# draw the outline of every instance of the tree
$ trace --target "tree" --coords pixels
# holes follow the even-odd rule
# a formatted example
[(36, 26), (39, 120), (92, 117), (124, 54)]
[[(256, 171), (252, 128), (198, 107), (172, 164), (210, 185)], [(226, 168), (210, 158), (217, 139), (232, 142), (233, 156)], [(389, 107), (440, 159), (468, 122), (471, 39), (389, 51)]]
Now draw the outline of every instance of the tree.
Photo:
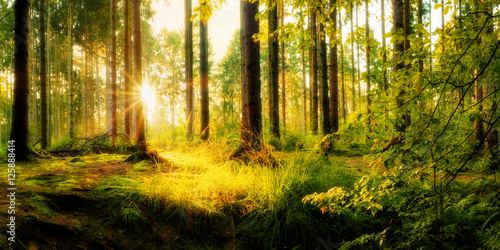
[(117, 84), (117, 73), (116, 50), (116, 0), (110, 0), (110, 9), (111, 7), (110, 20), (111, 25), (110, 28), (110, 55), (111, 53), (110, 64), (111, 68), (110, 69), (111, 79), (109, 89), (110, 93), (110, 97), (109, 104), (110, 108), (109, 112), (111, 113), (110, 120), (106, 122), (111, 123), (110, 129), (111, 127), (111, 140), (115, 144), (117, 136), (117, 102), (116, 104), (117, 96), (116, 92)]
[(68, 74), (67, 72), (68, 78), (68, 130), (70, 139), (74, 138), (74, 130), (73, 107), (73, 40), (72, 27), (73, 29), (72, 3), (69, 4), (68, 19), (68, 37), (69, 43), (68, 41), (69, 46), (68, 69)]
[(40, 15), (39, 20), (40, 51), (40, 74), (39, 72), (40, 80), (40, 109), (41, 107), (40, 115), (41, 119), (40, 123), (41, 135), (41, 147), (44, 151), (47, 147), (48, 143), (48, 130), (47, 97), (47, 72), (46, 68), (47, 64), (46, 40), (45, 25), (45, 0), (39, 0), (39, 11)]
[(29, 145), (29, 132), (28, 119), (29, 105), (28, 101), (29, 93), (29, 66), (28, 55), (29, 19), (29, 0), (16, 0), (14, 6), (15, 21), (14, 36), (14, 42), (15, 46), (14, 53), (14, 90), (12, 114), (12, 125), (11, 129), (10, 140), (14, 141), (15, 147), (16, 161), (23, 161), (29, 159), (33, 152), (32, 148)]
[(131, 55), (130, 45), (131, 41), (130, 26), (130, 0), (124, 0), (124, 98), (125, 96), (124, 104), (124, 108), (125, 112), (124, 117), (125, 121), (124, 124), (125, 134), (128, 138), (132, 138), (132, 122), (133, 112), (132, 108), (133, 96), (132, 94), (133, 88), (131, 70)]
[(261, 103), (260, 59), (260, 42), (253, 40), (253, 34), (259, 33), (259, 23), (255, 18), (259, 8), (259, 0), (252, 3), (242, 0), (241, 3), (241, 38), (242, 78), (242, 119), (240, 133), (240, 147), (232, 154), (232, 158), (237, 158), (242, 156), (242, 154), (253, 149), (259, 150), (260, 148), (262, 130)]
[[(281, 85), (282, 93), (281, 91), (282, 97), (281, 96), (282, 101), (282, 121), (284, 129), (286, 130), (286, 82), (285, 55), (285, 41), (284, 39), (281, 43)], [(285, 15), (284, 2), (285, 1), (281, 0), (279, 5), (281, 10), (280, 17), (281, 26), (285, 26), (284, 19)], [(278, 123), (279, 125), (279, 120)]]
[(192, 11), (192, 0), (185, 0), (185, 69), (186, 91), (186, 115), (187, 125), (186, 138), (191, 139), (193, 135), (193, 128), (194, 122), (193, 109), (194, 105), (193, 84), (193, 29), (192, 21), (191, 23), (190, 19)]
[[(135, 92), (138, 96), (141, 96), (142, 88), (142, 54), (141, 47), (142, 49), (141, 22), (141, 0), (134, 0), (134, 58)], [(147, 148), (146, 147), (145, 129), (144, 125), (143, 106), (143, 102), (142, 98), (138, 98), (135, 111), (136, 111), (136, 143), (140, 151), (145, 152)]]
[(336, 0), (330, 0), (330, 6), (334, 9), (332, 13), (331, 20), (333, 31), (330, 35), (330, 40), (331, 46), (329, 60), (329, 70), (330, 98), (330, 123), (333, 133), (337, 132), (339, 128), (339, 114), (338, 110), (339, 105), (338, 100), (339, 100), (338, 91), (338, 62), (337, 60), (338, 54), (336, 42), (337, 22), (337, 15)]
[[(208, 33), (207, 20), (200, 20), (200, 82), (201, 98), (200, 102), (201, 116), (201, 132), (200, 130), (202, 140), (207, 140), (209, 136), (209, 108), (208, 85), (209, 76), (208, 57)], [(202, 3), (203, 6), (207, 3)]]
[(370, 44), (369, 23), (369, 17), (368, 0), (365, 0), (365, 12), (366, 10), (365, 16), (366, 18), (365, 27), (366, 51), (366, 72), (367, 90), (366, 94), (367, 106), (367, 111), (369, 118), (368, 122), (370, 122), (371, 116), (371, 102), (370, 93), (371, 85), (370, 64)]
[(310, 59), (311, 61), (312, 69), (311, 90), (312, 94), (311, 99), (312, 104), (311, 111), (311, 130), (313, 134), (317, 134), (318, 126), (318, 84), (317, 75), (318, 67), (317, 60), (318, 62), (317, 55), (318, 55), (317, 50), (317, 31), (316, 33), (317, 25), (317, 17), (315, 11), (311, 9), (311, 36), (312, 40), (311, 51), (312, 54)]
[(268, 69), (269, 79), (269, 111), (271, 134), (277, 138), (280, 138), (279, 117), (279, 71), (278, 73), (279, 65), (279, 57), (278, 53), (279, 45), (276, 32), (278, 24), (278, 13), (277, 6), (270, 2), (268, 7), (270, 8), (269, 12), (268, 29), (269, 34), (268, 41), (268, 51), (269, 49), (268, 57), (269, 71)]
[(328, 92), (328, 77), (327, 52), (326, 39), (324, 29), (324, 24), (320, 21), (319, 28), (319, 34), (318, 38), (319, 50), (319, 54), (318, 63), (320, 71), (320, 85), (321, 103), (322, 125), (322, 130), (323, 136), (331, 132), (330, 119), (329, 101)]

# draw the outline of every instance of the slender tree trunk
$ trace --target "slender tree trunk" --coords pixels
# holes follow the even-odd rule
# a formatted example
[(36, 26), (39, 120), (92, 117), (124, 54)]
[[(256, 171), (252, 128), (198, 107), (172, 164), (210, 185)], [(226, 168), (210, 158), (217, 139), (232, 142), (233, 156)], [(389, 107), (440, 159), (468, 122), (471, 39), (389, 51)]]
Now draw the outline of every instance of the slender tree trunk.
[[(302, 133), (306, 133), (307, 129), (307, 118), (306, 120), (307, 114), (307, 96), (306, 77), (306, 73), (305, 52), (305, 48), (301, 48), (302, 64), (302, 89), (301, 93), (302, 101), (302, 118), (301, 116), (302, 122)], [(302, 36), (302, 41), (304, 41), (304, 33)], [(303, 29), (302, 32), (304, 32)]]
[[(141, 0), (134, 0), (134, 55), (135, 79), (136, 87), (134, 92), (140, 94), (142, 90), (142, 46), (141, 23)], [(146, 151), (146, 142), (144, 121), (143, 110), (143, 103), (142, 98), (139, 98), (136, 107), (136, 143), (141, 151)]]
[[(286, 130), (286, 78), (285, 57), (285, 41), (281, 41), (281, 73), (282, 81), (281, 79), (282, 98), (281, 96), (282, 102), (282, 122), (284, 130)], [(284, 26), (284, 19), (285, 15), (284, 8), (284, 2), (285, 1), (281, 0), (280, 6), (281, 10), (281, 25)]]
[[(386, 40), (385, 37), (385, 0), (381, 0), (381, 19), (382, 43), (382, 64), (385, 65), (387, 62)], [(387, 71), (387, 67), (383, 66), (383, 89), (385, 93), (386, 94), (387, 94), (388, 86)]]
[(207, 20), (202, 20), (204, 21), (200, 21), (200, 86), (201, 94), (200, 92), (201, 101), (200, 106), (201, 114), (200, 121), (201, 129), (200, 133), (201, 135), (201, 139), (205, 141), (209, 138), (209, 94), (208, 83), (209, 79), (208, 56), (208, 27)]
[(68, 25), (68, 34), (69, 46), (68, 69), (68, 131), (70, 139), (74, 139), (74, 129), (73, 106), (73, 47), (72, 28), (73, 24), (72, 19), (72, 3), (69, 4)]
[(190, 19), (192, 11), (192, 0), (185, 0), (185, 67), (186, 89), (186, 112), (187, 128), (186, 135), (188, 139), (192, 139), (193, 135), (193, 126), (194, 122), (193, 109), (194, 105), (193, 84), (193, 38), (192, 23)]
[(354, 52), (354, 33), (355, 35), (354, 28), (354, 12), (353, 5), (352, 1), (350, 5), (351, 7), (351, 15), (350, 19), (351, 27), (351, 66), (352, 89), (352, 112), (355, 112), (356, 108), (356, 100), (355, 102), (356, 96), (355, 82), (356, 80), (355, 75), (355, 71)]
[[(404, 0), (404, 50), (405, 52), (409, 50), (411, 45), (410, 42), (409, 38), (410, 34), (410, 0)], [(411, 124), (411, 114), (407, 110), (404, 115), (405, 123), (406, 128), (410, 126)], [(411, 67), (411, 63), (405, 65), (405, 68), (409, 71)], [(408, 87), (412, 87), (411, 81), (410, 83), (409, 81), (408, 86)]]
[(133, 138), (132, 127), (133, 105), (133, 86), (132, 82), (131, 59), (131, 47), (130, 49), (131, 41), (131, 37), (130, 30), (131, 32), (130, 7), (130, 0), (124, 0), (124, 98), (125, 96), (124, 104), (124, 108), (125, 112), (124, 117), (124, 129), (125, 134), (128, 139)]
[(338, 132), (339, 126), (339, 112), (338, 83), (338, 58), (337, 45), (335, 44), (337, 27), (337, 15), (336, 0), (330, 0), (330, 8), (334, 8), (332, 14), (331, 21), (334, 32), (330, 34), (330, 43), (334, 43), (330, 50), (329, 64), (329, 70), (330, 98), (330, 115), (332, 131), (334, 133)]
[[(341, 42), (341, 77), (342, 99), (342, 103), (343, 119), (345, 123), (346, 121), (347, 112), (346, 103), (346, 97), (345, 99), (346, 92), (345, 88), (344, 63), (344, 49), (343, 42)], [(343, 41), (342, 36), (342, 25), (341, 10), (339, 10), (339, 26), (340, 40)]]
[(46, 58), (47, 55), (46, 50), (46, 45), (45, 22), (45, 0), (39, 0), (39, 31), (40, 39), (39, 37), (40, 47), (40, 88), (41, 88), (40, 92), (41, 122), (40, 120), (41, 126), (41, 146), (42, 150), (46, 150), (48, 143), (48, 125), (47, 102), (47, 74), (46, 67), (47, 63)]
[(110, 17), (111, 29), (110, 45), (111, 61), (111, 73), (111, 80), (110, 84), (111, 84), (110, 88), (111, 94), (111, 122), (111, 134), (111, 139), (113, 143), (116, 143), (117, 133), (117, 95), (116, 91), (117, 85), (117, 65), (116, 56), (117, 52), (116, 51), (116, 0), (111, 0), (110, 3), (111, 13)]
[(278, 13), (277, 6), (273, 7), (271, 3), (267, 6), (270, 8), (269, 15), (268, 28), (269, 32), (268, 43), (268, 60), (269, 68), (268, 72), (269, 76), (269, 111), (271, 134), (277, 138), (280, 139), (279, 120), (279, 51), (278, 53), (279, 47), (278, 34), (272, 34), (277, 30), (278, 24)]
[[(358, 68), (357, 75), (357, 79), (361, 79), (360, 56), (360, 42), (361, 41), (357, 40), (357, 70)], [(358, 3), (356, 3), (356, 28), (359, 28), (358, 21)], [(361, 82), (359, 82), (358, 85), (359, 90), (358, 95), (358, 97), (361, 101)]]
[(318, 62), (317, 55), (318, 55), (317, 50), (318, 45), (317, 41), (317, 16), (312, 9), (311, 18), (311, 37), (313, 41), (312, 50), (311, 49), (312, 54), (311, 58), (312, 68), (312, 83), (311, 87), (312, 93), (311, 102), (312, 100), (311, 118), (312, 116), (311, 125), (312, 126), (311, 130), (313, 134), (317, 134), (318, 128), (318, 82), (317, 75), (318, 69), (317, 60)]
[(320, 23), (318, 40), (319, 46), (319, 58), (318, 62), (320, 70), (320, 79), (321, 101), (322, 127), (322, 131), (323, 135), (325, 135), (331, 132), (330, 117), (328, 89), (328, 77), (327, 52), (326, 39), (324, 29), (324, 24)]
[(16, 161), (28, 160), (33, 151), (29, 145), (29, 116), (29, 60), (29, 51), (28, 53), (29, 46), (28, 42), (29, 32), (29, 0), (16, 0), (14, 4), (15, 25), (14, 36), (14, 42), (15, 46), (14, 53), (14, 89), (11, 130), (10, 139), (15, 146)]
[(242, 123), (240, 133), (240, 137), (241, 143), (239, 148), (232, 155), (232, 157), (239, 157), (246, 151), (253, 149), (260, 149), (262, 129), (261, 104), (260, 58), (260, 43), (253, 40), (253, 34), (259, 33), (259, 22), (254, 18), (259, 10), (259, 1), (252, 3), (243, 0), (240, 1), (241, 7), (241, 34), (242, 82)]
[(366, 13), (365, 14), (366, 20), (365, 24), (366, 28), (365, 30), (366, 48), (366, 63), (367, 79), (366, 77), (367, 85), (366, 95), (367, 103), (367, 113), (370, 118), (368, 120), (368, 129), (371, 130), (370, 123), (372, 114), (371, 107), (371, 96), (370, 98), (371, 82), (370, 61), (370, 39), (369, 28), (370, 30), (369, 21), (369, 15), (368, 0), (365, 0), (365, 9)]

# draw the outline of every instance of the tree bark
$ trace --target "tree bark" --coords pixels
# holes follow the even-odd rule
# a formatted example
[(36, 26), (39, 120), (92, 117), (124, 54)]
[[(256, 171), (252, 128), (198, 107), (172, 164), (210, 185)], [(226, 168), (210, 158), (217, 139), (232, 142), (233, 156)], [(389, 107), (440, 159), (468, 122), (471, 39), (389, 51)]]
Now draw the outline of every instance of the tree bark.
[(15, 25), (14, 36), (14, 90), (12, 114), (12, 123), (10, 138), (15, 146), (16, 161), (28, 160), (32, 154), (32, 150), (29, 144), (29, 128), (28, 123), (29, 101), (29, 54), (28, 50), (29, 24), (29, 0), (16, 0), (14, 4)]
[[(352, 112), (355, 112), (356, 108), (356, 100), (355, 102), (356, 97), (355, 80), (356, 82), (355, 75), (355, 71), (354, 52), (354, 23), (354, 15), (353, 10), (354, 12), (353, 6), (354, 8), (352, 1), (350, 5), (351, 7), (351, 15), (350, 19), (351, 27), (351, 61), (352, 69), (351, 67), (352, 93)], [(361, 91), (360, 88), (359, 91)]]
[(312, 52), (311, 60), (312, 66), (312, 83), (311, 87), (312, 95), (311, 99), (312, 103), (311, 116), (311, 130), (313, 134), (317, 134), (318, 128), (318, 78), (317, 80), (318, 72), (317, 57), (318, 53), (317, 48), (318, 45), (317, 40), (317, 20), (316, 13), (311, 9), (311, 36), (313, 43), (311, 52)]
[(193, 90), (194, 92), (193, 81), (193, 36), (192, 23), (190, 20), (192, 13), (192, 0), (185, 0), (185, 68), (186, 90), (186, 122), (187, 120), (186, 137), (191, 140), (193, 136), (194, 117), (193, 115), (194, 99)]
[(322, 130), (323, 136), (331, 132), (329, 103), (328, 88), (327, 52), (326, 39), (324, 29), (324, 25), (320, 22), (318, 39), (319, 47), (319, 58), (318, 62), (320, 70), (321, 109), (322, 119)]
[(242, 123), (240, 131), (240, 146), (232, 155), (233, 158), (237, 158), (246, 151), (254, 149), (258, 150), (260, 149), (262, 129), (261, 104), (260, 58), (260, 42), (256, 42), (252, 39), (253, 34), (259, 33), (259, 22), (255, 20), (255, 16), (258, 12), (259, 8), (259, 0), (253, 3), (243, 0), (240, 1), (241, 7), (241, 40), (242, 78)]
[(111, 84), (110, 88), (111, 94), (111, 122), (111, 137), (112, 143), (116, 143), (117, 133), (117, 96), (116, 92), (117, 84), (117, 72), (116, 49), (116, 0), (110, 0), (111, 14), (110, 20), (111, 26), (110, 48), (111, 58)]
[[(282, 79), (281, 83), (282, 95), (281, 100), (282, 98), (282, 122), (284, 130), (286, 130), (286, 78), (285, 57), (285, 41), (281, 41), (281, 75)], [(285, 1), (281, 0), (280, 6), (281, 10), (281, 25), (284, 26), (284, 18), (285, 14), (284, 9), (284, 2)]]
[(366, 28), (365, 28), (366, 50), (366, 70), (367, 76), (366, 77), (367, 85), (366, 95), (367, 105), (367, 113), (369, 117), (368, 120), (368, 128), (370, 131), (371, 112), (372, 114), (371, 107), (371, 100), (370, 96), (371, 84), (370, 60), (370, 39), (369, 28), (370, 30), (369, 21), (369, 15), (368, 0), (365, 0), (365, 11), (366, 11), (365, 15), (366, 19), (365, 24)]
[(200, 133), (201, 135), (201, 139), (205, 141), (209, 139), (209, 94), (208, 83), (209, 79), (208, 58), (208, 33), (207, 20), (201, 20), (200, 23), (200, 87), (201, 93), (200, 97), (201, 101), (200, 106), (201, 114), (200, 121), (201, 129)]
[(130, 46), (131, 40), (131, 36), (130, 32), (131, 28), (130, 13), (130, 0), (124, 0), (124, 93), (125, 98), (124, 103), (124, 108), (125, 112), (124, 117), (124, 126), (125, 134), (129, 139), (133, 137), (132, 131), (133, 103), (133, 94), (132, 96), (133, 88), (132, 80), (131, 61), (131, 50)]
[(268, 7), (270, 8), (269, 14), (268, 27), (269, 32), (268, 43), (268, 48), (269, 50), (268, 55), (269, 71), (268, 69), (269, 79), (269, 111), (271, 134), (275, 137), (279, 139), (280, 138), (279, 115), (279, 52), (278, 54), (279, 46), (278, 35), (273, 33), (277, 30), (278, 24), (278, 13), (277, 6), (273, 7), (271, 2)]
[(70, 139), (74, 139), (74, 134), (73, 101), (73, 50), (72, 25), (73, 27), (72, 16), (72, 3), (69, 4), (68, 21), (68, 32), (69, 46), (68, 69), (68, 131)]
[(41, 109), (40, 114), (41, 122), (40, 120), (41, 138), (41, 149), (44, 150), (47, 148), (48, 142), (48, 125), (47, 102), (47, 72), (46, 67), (47, 63), (46, 58), (47, 55), (46, 50), (46, 43), (45, 20), (45, 0), (39, 0), (39, 24), (40, 58), (40, 74), (39, 72), (40, 80), (40, 107)]
[[(142, 50), (141, 19), (141, 0), (134, 0), (134, 48), (135, 86), (135, 93), (140, 96), (142, 89)], [(146, 151), (146, 142), (144, 121), (143, 108), (143, 102), (142, 98), (138, 98), (136, 109), (136, 143), (140, 151)]]
[(333, 133), (338, 132), (339, 126), (339, 112), (338, 79), (338, 52), (336, 42), (337, 20), (337, 15), (336, 0), (330, 0), (330, 8), (334, 8), (331, 18), (332, 25), (334, 32), (330, 36), (330, 43), (334, 43), (330, 50), (329, 64), (329, 73), (330, 95), (330, 123)]

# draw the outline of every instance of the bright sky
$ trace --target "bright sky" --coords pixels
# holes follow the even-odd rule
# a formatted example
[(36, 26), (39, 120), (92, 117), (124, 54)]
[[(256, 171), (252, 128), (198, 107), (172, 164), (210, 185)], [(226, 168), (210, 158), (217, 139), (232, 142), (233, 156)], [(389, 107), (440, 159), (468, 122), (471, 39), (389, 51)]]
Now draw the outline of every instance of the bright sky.
[[(209, 36), (213, 45), (215, 55), (214, 56), (214, 60), (218, 62), (225, 55), (227, 47), (232, 38), (232, 36), (237, 29), (239, 29), (240, 24), (239, 13), (239, 0), (226, 0), (226, 3), (218, 10), (215, 9), (211, 18), (210, 17), (208, 28)], [(153, 25), (157, 34), (161, 29), (166, 28), (169, 30), (184, 30), (184, 0), (170, 0), (167, 5), (164, 0), (159, 1), (153, 1), (152, 7), (157, 10), (156, 14), (153, 20)], [(193, 0), (193, 8), (199, 5), (197, 0)], [(193, 41), (196, 43), (200, 41)]]
[[(220, 10), (214, 10), (213, 15), (209, 21), (209, 29), (208, 27), (209, 36), (212, 42), (215, 54), (214, 58), (217, 62), (225, 55), (227, 47), (234, 33), (239, 27), (239, 0), (226, 0), (226, 4), (222, 5)], [(184, 30), (184, 0), (170, 0), (168, 4), (163, 0), (158, 1), (153, 1), (153, 9), (157, 10), (156, 14), (153, 20), (153, 25), (157, 33), (164, 28), (171, 30)], [(371, 0), (369, 4), (370, 19), (369, 17), (370, 28), (374, 30), (375, 38), (380, 42), (382, 37), (380, 23), (380, 0), (376, 1)], [(386, 0), (385, 4), (386, 24), (386, 32), (390, 32), (392, 28), (392, 2)], [(435, 10), (433, 4), (432, 12), (433, 32), (437, 27), (441, 29), (441, 9)], [(365, 7), (363, 3), (358, 9), (358, 24), (361, 28), (365, 23)], [(350, 22), (344, 24), (343, 31), (343, 36), (344, 42), (347, 38), (347, 34), (351, 32), (350, 27)], [(193, 8), (198, 6), (198, 0), (193, 0)], [(451, 10), (445, 18), (447, 22), (452, 11)], [(437, 36), (433, 36), (433, 42), (437, 41)], [(342, 18), (345, 19), (345, 11), (343, 11)], [(389, 45), (390, 39), (386, 39)], [(428, 4), (428, 0), (423, 0)], [(363, 62), (362, 67), (365, 67)]]

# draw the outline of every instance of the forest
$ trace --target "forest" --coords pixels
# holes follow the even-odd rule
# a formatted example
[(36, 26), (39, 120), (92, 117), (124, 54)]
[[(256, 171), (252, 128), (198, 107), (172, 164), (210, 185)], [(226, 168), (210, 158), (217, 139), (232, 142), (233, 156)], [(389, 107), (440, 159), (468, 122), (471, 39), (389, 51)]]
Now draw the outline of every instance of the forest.
[(500, 249), (500, 164), (498, 142), (500, 90), (500, 1), (494, 0), (192, 0), (4, 0), (0, 2), (0, 140), (1, 189), (6, 190), (0, 201), (1, 226), (0, 249), (425, 249)]

